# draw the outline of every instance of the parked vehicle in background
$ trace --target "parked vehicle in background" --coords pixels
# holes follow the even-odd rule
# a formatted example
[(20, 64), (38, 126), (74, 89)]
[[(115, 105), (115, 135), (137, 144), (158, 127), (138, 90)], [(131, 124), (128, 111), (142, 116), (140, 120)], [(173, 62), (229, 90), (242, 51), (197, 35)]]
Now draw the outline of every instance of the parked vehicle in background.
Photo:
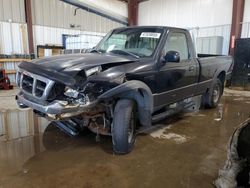
[(68, 134), (76, 135), (78, 131), (87, 127), (98, 135), (100, 134), (112, 136), (114, 152), (120, 154), (129, 153), (133, 148), (138, 130), (144, 130), (152, 126), (152, 120), (157, 121), (168, 114), (169, 106), (174, 103), (179, 103), (191, 97), (202, 95), (202, 101), (206, 107), (212, 108), (217, 106), (223, 93), (225, 77), (231, 73), (232, 58), (228, 56), (213, 56), (197, 58), (190, 35), (187, 30), (178, 28), (149, 26), (145, 27), (128, 27), (115, 29), (106, 35), (101, 41), (90, 53), (58, 56), (34, 60), (32, 63), (24, 62), (20, 64), (17, 76), (17, 83), (20, 88), (20, 92), (16, 97), (18, 105), (22, 108), (33, 107), (34, 112), (51, 120)]

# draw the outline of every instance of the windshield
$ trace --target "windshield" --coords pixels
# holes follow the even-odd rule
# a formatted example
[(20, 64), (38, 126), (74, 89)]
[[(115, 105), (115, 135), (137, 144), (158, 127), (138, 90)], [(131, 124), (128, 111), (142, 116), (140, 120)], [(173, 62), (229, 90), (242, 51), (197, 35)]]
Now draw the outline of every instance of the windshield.
[(96, 50), (101, 53), (109, 53), (107, 52), (120, 53), (130, 55), (132, 54), (139, 57), (147, 57), (151, 56), (154, 52), (157, 46), (163, 31), (162, 29), (152, 28), (128, 28), (124, 29), (119, 29), (115, 30), (110, 34), (105, 37), (100, 43), (95, 50)]

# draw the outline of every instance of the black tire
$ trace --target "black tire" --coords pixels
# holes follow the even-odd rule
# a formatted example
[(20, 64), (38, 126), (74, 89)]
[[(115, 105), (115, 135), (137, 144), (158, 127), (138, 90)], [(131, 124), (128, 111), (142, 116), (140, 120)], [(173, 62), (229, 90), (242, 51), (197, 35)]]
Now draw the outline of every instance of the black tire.
[(211, 91), (207, 92), (203, 98), (203, 102), (205, 106), (205, 107), (209, 108), (213, 108), (217, 107), (220, 101), (221, 95), (222, 97), (223, 90), (223, 86), (220, 79), (216, 79), (213, 84), (212, 89)]
[(115, 107), (114, 114), (112, 130), (113, 151), (117, 154), (126, 154), (130, 152), (133, 148), (135, 142), (136, 136), (135, 130), (137, 121), (136, 118), (136, 106), (134, 101), (127, 99), (122, 99), (117, 102), (117, 103)]

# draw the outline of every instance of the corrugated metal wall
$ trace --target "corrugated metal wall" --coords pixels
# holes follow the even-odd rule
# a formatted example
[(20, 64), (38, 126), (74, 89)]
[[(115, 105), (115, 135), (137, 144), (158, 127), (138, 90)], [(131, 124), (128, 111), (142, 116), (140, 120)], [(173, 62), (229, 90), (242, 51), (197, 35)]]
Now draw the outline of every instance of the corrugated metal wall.
[(140, 3), (139, 8), (139, 19), (138, 21), (140, 25), (166, 25), (180, 27), (205, 27), (209, 26), (230, 24), (232, 17), (232, 4), (233, 0), (172, 0), (151, 0), (144, 2)]
[(34, 43), (35, 46), (38, 45), (52, 44), (55, 45), (62, 45), (62, 34), (69, 34), (73, 35), (81, 33), (81, 31), (79, 30), (68, 29), (52, 27), (42, 26), (37, 25), (33, 25), (33, 29)]
[(92, 13), (90, 13), (84, 10), (79, 9), (76, 11), (76, 15), (74, 15), (75, 10), (77, 7), (68, 4), (58, 0), (32, 0), (33, 14), (33, 21), (34, 25), (38, 25), (43, 26), (59, 28), (72, 29), (71, 25), (75, 25), (75, 29), (83, 31), (102, 32), (107, 32), (115, 27), (122, 26), (120, 24), (111, 20)]
[[(67, 34), (71, 35), (82, 34), (87, 31), (92, 32), (92, 34), (101, 33), (106, 33), (114, 28), (123, 26), (123, 25), (108, 19), (81, 9), (76, 10), (76, 16), (74, 14), (76, 7), (63, 2), (59, 0), (32, 0), (33, 33), (34, 37), (34, 45), (36, 50), (36, 45), (43, 45), (47, 44), (62, 45), (62, 34)], [(25, 22), (25, 15), (24, 0), (0, 0), (0, 53), (6, 54), (21, 53), (27, 53), (27, 30)]]
[(24, 23), (25, 21), (25, 15), (24, 0), (0, 0), (0, 21), (9, 22), (9, 21), (19, 23)]
[(27, 34), (27, 25), (24, 23), (18, 23), (4, 22), (0, 22), (0, 53), (7, 54), (13, 54), (28, 53)]
[[(208, 27), (204, 27), (198, 28), (200, 27), (194, 28), (189, 29), (194, 40), (194, 41), (196, 45), (196, 39), (199, 38), (208, 37), (219, 36), (223, 36), (223, 43), (222, 50), (222, 54), (227, 55), (229, 51), (230, 35), (231, 29), (231, 25), (229, 24), (225, 24), (227, 25), (212, 26)], [(198, 49), (197, 52), (199, 51)]]
[(95, 34), (91, 32), (84, 32), (83, 34), (77, 35), (68, 36), (66, 39), (66, 49), (89, 49), (97, 45), (99, 42), (104, 36), (104, 34), (102, 33), (95, 33)]
[(250, 22), (243, 22), (242, 25), (242, 30), (241, 37), (244, 38), (250, 38)]
[(250, 22), (250, 12), (249, 14), (250, 10), (250, 0), (245, 0), (244, 11), (243, 22)]
[(80, 0), (78, 1), (83, 2), (89, 4), (90, 4), (95, 7), (99, 8), (104, 9), (112, 13), (118, 14), (124, 17), (128, 17), (128, 8), (126, 3), (116, 0)]
[[(78, 35), (82, 34), (87, 31), (91, 32), (93, 35), (97, 33), (106, 33), (112, 29), (118, 27), (123, 26), (122, 24), (115, 22), (111, 20), (92, 13), (86, 11), (81, 9), (76, 10), (76, 16), (74, 14), (76, 7), (58, 0), (33, 0), (32, 6), (33, 10), (33, 21), (34, 45), (40, 45), (51, 44), (62, 45), (62, 34), (74, 35)], [(74, 28), (70, 27), (74, 24)]]
[(243, 18), (242, 29), (242, 38), (250, 38), (250, 12), (249, 14), (250, 10), (250, 0), (245, 0), (244, 14)]
[(139, 8), (139, 17), (138, 21), (139, 25), (162, 25), (169, 26), (186, 28), (191, 30), (195, 40), (197, 36), (198, 37), (223, 36), (223, 54), (228, 54), (229, 43), (230, 33), (230, 27), (232, 16), (232, 4), (233, 0), (184, 0), (151, 0), (144, 2), (140, 3)]

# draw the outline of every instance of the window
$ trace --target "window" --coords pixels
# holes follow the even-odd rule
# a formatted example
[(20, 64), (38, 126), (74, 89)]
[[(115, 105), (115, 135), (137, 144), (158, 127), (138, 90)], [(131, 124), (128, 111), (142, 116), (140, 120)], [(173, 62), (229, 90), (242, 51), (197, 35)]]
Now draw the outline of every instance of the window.
[(168, 36), (164, 49), (163, 54), (165, 54), (169, 51), (175, 51), (179, 52), (181, 61), (189, 58), (188, 48), (186, 36), (184, 33), (170, 33)]
[(114, 47), (120, 49), (124, 48), (125, 44), (126, 44), (127, 36), (122, 34), (115, 34), (111, 36), (104, 44), (103, 49), (107, 51), (108, 51)]
[(118, 29), (113, 31), (110, 35), (103, 39), (97, 47), (97, 50), (101, 52), (102, 53), (106, 53), (111, 52), (116, 50), (120, 50), (134, 54), (140, 57), (148, 57), (152, 55), (157, 47), (158, 44), (163, 31), (162, 29), (148, 28), (132, 28), (128, 29), (124, 28), (126, 29)]

